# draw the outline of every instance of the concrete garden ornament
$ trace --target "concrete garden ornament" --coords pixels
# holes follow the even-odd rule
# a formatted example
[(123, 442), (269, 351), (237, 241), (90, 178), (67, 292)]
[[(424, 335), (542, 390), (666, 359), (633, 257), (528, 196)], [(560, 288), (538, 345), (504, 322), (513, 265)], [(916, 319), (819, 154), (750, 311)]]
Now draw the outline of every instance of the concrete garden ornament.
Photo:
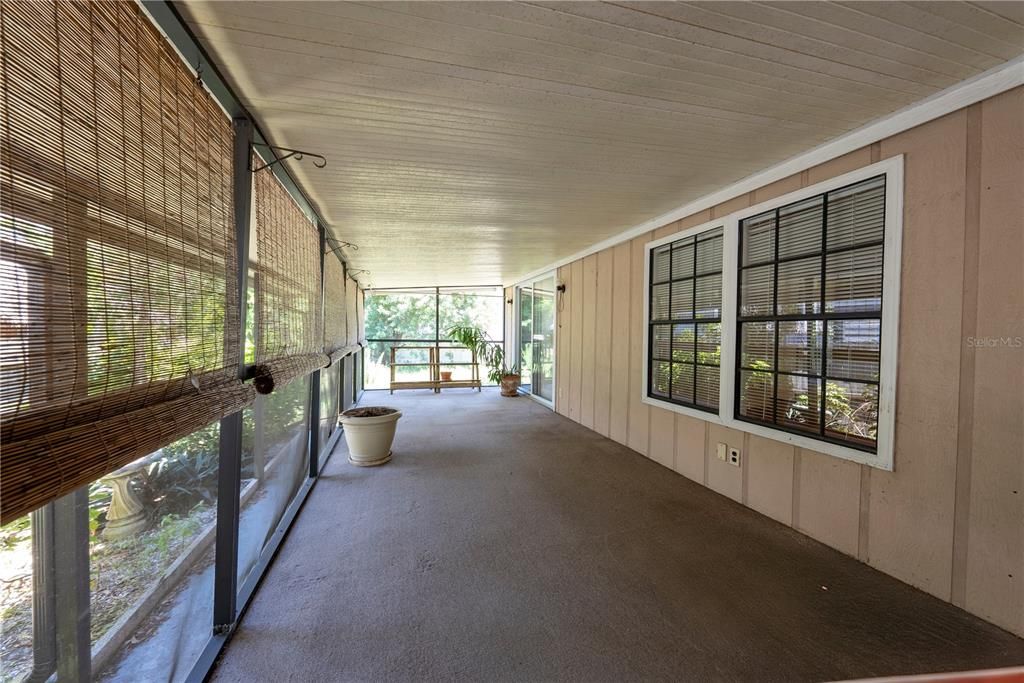
[(392, 453), (391, 448), (398, 421), (402, 414), (396, 409), (384, 407), (362, 407), (342, 412), (340, 420), (344, 428), (344, 432), (349, 452), (349, 462), (358, 466), (374, 466), (384, 464), (391, 460)]

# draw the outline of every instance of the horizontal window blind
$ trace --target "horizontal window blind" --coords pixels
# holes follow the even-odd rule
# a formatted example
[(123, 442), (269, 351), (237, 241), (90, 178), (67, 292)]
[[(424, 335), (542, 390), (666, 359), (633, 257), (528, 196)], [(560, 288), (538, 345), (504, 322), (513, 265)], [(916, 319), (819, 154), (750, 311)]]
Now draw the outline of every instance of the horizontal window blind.
[(245, 400), (247, 393), (236, 378), (239, 344), (231, 176), (232, 132), (230, 122), (134, 3), (2, 2), (2, 112), (0, 162), (0, 410), (3, 468), (2, 518), (4, 522), (213, 421)]
[[(256, 172), (253, 186), (258, 276), (255, 295), (257, 314), (256, 368), (257, 392), (266, 393), (316, 369), (327, 365), (329, 361), (323, 353), (320, 268), (320, 240), (317, 228), (307, 217), (271, 171), (267, 169)], [(254, 158), (253, 169), (264, 163)]]

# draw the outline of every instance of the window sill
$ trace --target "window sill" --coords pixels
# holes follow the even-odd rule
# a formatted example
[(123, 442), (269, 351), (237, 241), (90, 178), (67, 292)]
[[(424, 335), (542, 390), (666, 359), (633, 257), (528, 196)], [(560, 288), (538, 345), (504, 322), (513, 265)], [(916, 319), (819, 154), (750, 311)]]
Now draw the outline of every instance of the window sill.
[(887, 455), (881, 450), (877, 453), (873, 453), (774, 429), (768, 427), (731, 418), (724, 418), (720, 415), (652, 398), (644, 395), (641, 400), (644, 404), (670, 411), (746, 433), (789, 444), (800, 448), (866, 465), (887, 471), (893, 471), (893, 460), (891, 450)]

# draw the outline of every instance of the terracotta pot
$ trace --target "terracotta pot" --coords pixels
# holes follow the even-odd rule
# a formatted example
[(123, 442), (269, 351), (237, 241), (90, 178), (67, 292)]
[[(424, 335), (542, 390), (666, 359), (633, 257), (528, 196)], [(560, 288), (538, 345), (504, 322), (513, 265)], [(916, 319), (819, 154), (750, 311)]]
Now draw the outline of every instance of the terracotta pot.
[(447, 382), (452, 380), (452, 371), (441, 371), (440, 373), (441, 381)]
[(511, 397), (517, 396), (521, 380), (521, 376), (517, 374), (509, 374), (502, 376), (500, 383), (502, 396)]
[(352, 409), (341, 414), (340, 420), (342, 424), (349, 451), (349, 463), (359, 466), (372, 466), (381, 465), (389, 461), (392, 456), (391, 448), (398, 420), (401, 416), (401, 412), (395, 409), (383, 407), (368, 407)]

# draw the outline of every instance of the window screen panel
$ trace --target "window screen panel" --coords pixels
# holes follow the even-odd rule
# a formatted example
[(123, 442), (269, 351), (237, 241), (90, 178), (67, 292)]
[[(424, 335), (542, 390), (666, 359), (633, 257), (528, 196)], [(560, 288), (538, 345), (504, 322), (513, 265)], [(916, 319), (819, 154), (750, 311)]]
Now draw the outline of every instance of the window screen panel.
[(656, 247), (650, 251), (651, 264), (649, 342), (648, 355), (650, 359), (648, 395), (682, 405), (717, 412), (718, 400), (718, 379), (710, 380), (711, 375), (719, 372), (721, 343), (722, 229), (717, 228)]
[(45, 503), (208, 424), (248, 395), (237, 379), (240, 345), (232, 191), (233, 131), (229, 120), (134, 3), (38, 3), (0, 3), (3, 80), (0, 132), (0, 308), (3, 330), (0, 346), (0, 434), (4, 454), (3, 519)]
[(741, 220), (738, 284), (737, 395), (734, 410), (738, 418), (873, 452), (876, 446), (878, 412), (877, 405), (880, 359), (883, 244), (885, 225), (885, 176), (878, 176)]

